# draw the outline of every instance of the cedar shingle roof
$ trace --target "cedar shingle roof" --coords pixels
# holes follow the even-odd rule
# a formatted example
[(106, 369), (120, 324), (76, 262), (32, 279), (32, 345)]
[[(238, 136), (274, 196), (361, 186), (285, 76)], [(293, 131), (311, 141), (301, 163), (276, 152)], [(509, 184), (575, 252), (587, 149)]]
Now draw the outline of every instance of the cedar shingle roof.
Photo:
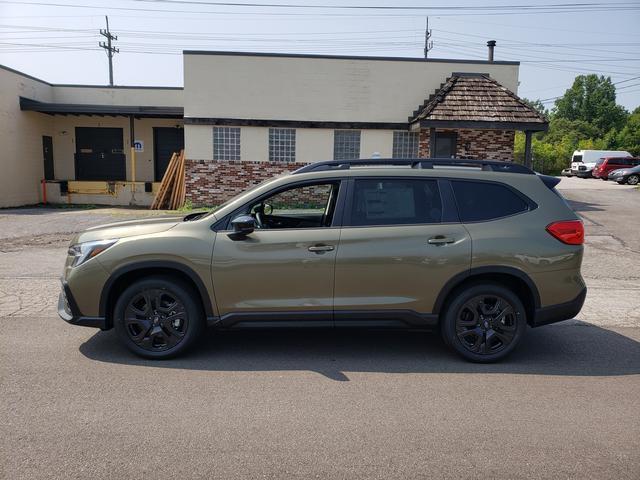
[(444, 122), (489, 122), (499, 128), (498, 124), (520, 124), (524, 127), (543, 130), (548, 124), (546, 118), (521, 100), (518, 96), (485, 74), (458, 74), (454, 73), (440, 89), (426, 101), (424, 105), (416, 111), (410, 119), (410, 123), (419, 122), (426, 127), (430, 123), (440, 125)]

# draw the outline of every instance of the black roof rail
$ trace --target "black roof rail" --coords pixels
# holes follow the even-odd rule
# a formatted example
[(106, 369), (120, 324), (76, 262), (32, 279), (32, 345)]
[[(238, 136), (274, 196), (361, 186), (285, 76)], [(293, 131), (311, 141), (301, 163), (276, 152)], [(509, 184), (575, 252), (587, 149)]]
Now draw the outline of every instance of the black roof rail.
[(342, 160), (322, 161), (306, 165), (292, 172), (292, 174), (305, 173), (319, 171), (349, 169), (353, 166), (409, 166), (412, 168), (431, 169), (435, 166), (442, 166), (465, 167), (479, 168), (485, 171), (489, 171), (528, 174), (535, 174), (532, 170), (520, 164), (506, 161), (462, 159), (450, 158), (439, 159), (437, 158), (408, 158), (406, 159), (362, 159)]

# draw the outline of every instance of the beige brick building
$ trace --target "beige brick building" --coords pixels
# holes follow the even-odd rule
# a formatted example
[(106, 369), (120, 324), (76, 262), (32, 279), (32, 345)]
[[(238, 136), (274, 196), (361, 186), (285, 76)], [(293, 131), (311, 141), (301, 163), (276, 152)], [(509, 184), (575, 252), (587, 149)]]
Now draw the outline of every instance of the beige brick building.
[(42, 202), (43, 196), (54, 202), (149, 205), (173, 150), (186, 149), (187, 198), (197, 205), (216, 205), (254, 183), (310, 162), (330, 159), (412, 157), (443, 157), (512, 160), (514, 131), (530, 132), (547, 129), (547, 122), (517, 98), (519, 62), (378, 57), (361, 57), (185, 51), (184, 56), (184, 88), (55, 85), (3, 66), (0, 70), (0, 137), (3, 147), (0, 207)]

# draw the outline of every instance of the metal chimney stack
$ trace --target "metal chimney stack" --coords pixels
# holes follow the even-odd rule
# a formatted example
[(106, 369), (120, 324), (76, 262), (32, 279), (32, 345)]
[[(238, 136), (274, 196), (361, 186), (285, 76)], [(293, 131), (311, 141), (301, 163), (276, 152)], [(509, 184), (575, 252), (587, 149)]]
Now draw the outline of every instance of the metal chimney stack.
[(496, 45), (496, 41), (494, 40), (490, 40), (487, 42), (488, 50), (488, 61), (493, 63), (494, 59), (494, 49)]

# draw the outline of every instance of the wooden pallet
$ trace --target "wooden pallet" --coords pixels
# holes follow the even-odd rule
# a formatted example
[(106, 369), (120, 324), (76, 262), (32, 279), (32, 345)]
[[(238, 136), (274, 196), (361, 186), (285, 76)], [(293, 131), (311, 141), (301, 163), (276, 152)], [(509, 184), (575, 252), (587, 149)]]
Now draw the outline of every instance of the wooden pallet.
[(174, 152), (170, 160), (157, 193), (151, 206), (150, 209), (167, 209), (174, 210), (180, 208), (184, 205), (186, 192), (185, 181), (185, 166), (184, 149), (178, 153)]

